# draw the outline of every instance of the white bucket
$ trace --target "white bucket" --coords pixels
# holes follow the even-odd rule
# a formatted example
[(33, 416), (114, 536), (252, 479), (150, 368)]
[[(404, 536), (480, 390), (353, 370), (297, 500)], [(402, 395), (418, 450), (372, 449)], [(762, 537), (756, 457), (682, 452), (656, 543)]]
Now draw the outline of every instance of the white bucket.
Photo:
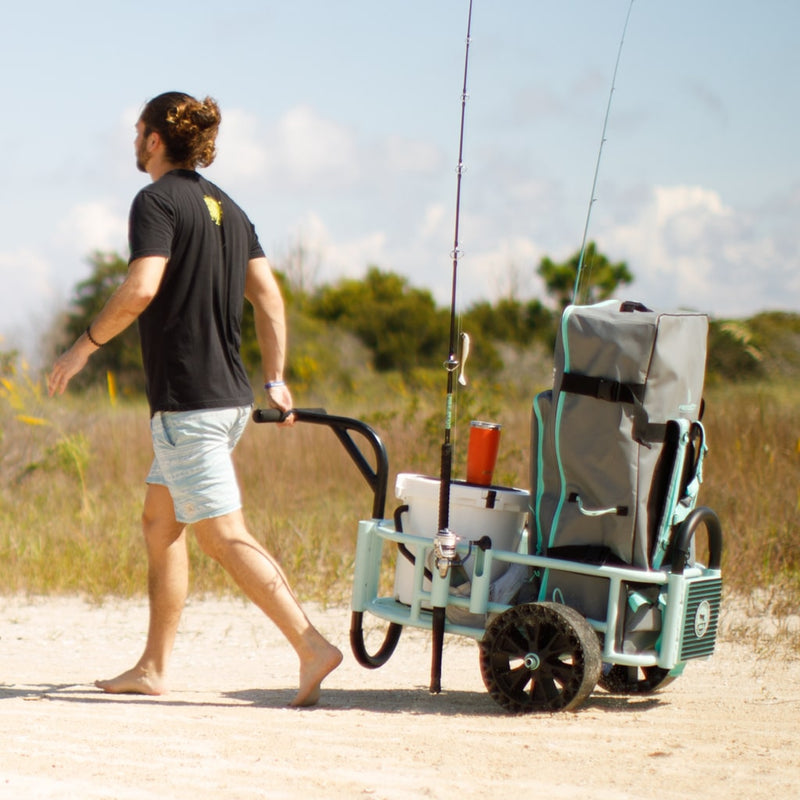
[[(491, 537), (492, 548), (515, 552), (519, 546), (529, 505), (529, 492), (520, 489), (469, 484), (451, 480), (450, 491), (449, 529), (463, 540), (477, 540), (484, 536)], [(433, 539), (438, 531), (440, 480), (422, 475), (402, 473), (397, 476), (395, 494), (409, 509), (403, 517), (403, 533)], [(413, 592), (414, 565), (407, 559), (398, 553), (395, 580), (395, 599), (406, 604), (411, 604)], [(492, 566), (491, 581), (496, 580), (508, 567), (508, 563), (498, 562)], [(463, 561), (465, 569), (471, 578), (473, 555)], [(430, 583), (425, 579), (423, 588), (430, 591)]]

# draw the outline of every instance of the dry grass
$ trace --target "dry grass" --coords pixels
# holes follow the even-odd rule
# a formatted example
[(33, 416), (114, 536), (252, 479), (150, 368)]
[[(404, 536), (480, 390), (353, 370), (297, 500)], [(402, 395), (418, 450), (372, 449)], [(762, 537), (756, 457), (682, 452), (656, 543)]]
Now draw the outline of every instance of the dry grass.
[(784, 584), (795, 600), (800, 596), (800, 556), (796, 536), (800, 506), (800, 396), (797, 384), (719, 388), (710, 394), (705, 421), (710, 445), (702, 502), (714, 508), (722, 521), (725, 538), (724, 564), (728, 586), (741, 593), (753, 588)]
[[(139, 523), (144, 478), (151, 456), (145, 404), (119, 404), (105, 392), (50, 401), (24, 373), (5, 378), (0, 396), (0, 593), (81, 593), (97, 599), (109, 594), (128, 596), (142, 593), (146, 587), (145, 561)], [(800, 504), (797, 469), (800, 465), (800, 394), (794, 384), (713, 388), (708, 394), (705, 420), (710, 448), (700, 502), (717, 510), (725, 535), (723, 574), (728, 590), (741, 596), (770, 598), (767, 611), (771, 616), (790, 615), (800, 600), (800, 556), (794, 535)], [(300, 424), (289, 430), (270, 425), (250, 425), (236, 454), (248, 519), (253, 532), (277, 555), (302, 598), (337, 604), (349, 597), (357, 521), (371, 516), (372, 494), (331, 431), (322, 426)], [(393, 486), (397, 471), (438, 475), (444, 402), (440, 376), (418, 375), (413, 382), (368, 378), (350, 394), (325, 401), (299, 399), (300, 405), (326, 405), (331, 413), (364, 419), (380, 434), (389, 454), (391, 470), (387, 514), (393, 509)], [(494, 419), (504, 424), (496, 480), (501, 484), (528, 487), (529, 401), (539, 385), (529, 391), (477, 382), (460, 394), (456, 430), (454, 476), (462, 476), (469, 418)], [(222, 593), (232, 590), (226, 574), (192, 547), (193, 592)]]

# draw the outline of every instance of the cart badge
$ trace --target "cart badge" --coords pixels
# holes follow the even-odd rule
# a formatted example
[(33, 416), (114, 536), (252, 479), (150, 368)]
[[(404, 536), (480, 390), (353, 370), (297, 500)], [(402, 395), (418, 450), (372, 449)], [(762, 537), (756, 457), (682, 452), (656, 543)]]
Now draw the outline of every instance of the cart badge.
[(698, 639), (702, 639), (708, 631), (711, 623), (712, 609), (709, 600), (703, 600), (698, 606), (695, 614), (694, 623), (694, 628), (695, 634)]

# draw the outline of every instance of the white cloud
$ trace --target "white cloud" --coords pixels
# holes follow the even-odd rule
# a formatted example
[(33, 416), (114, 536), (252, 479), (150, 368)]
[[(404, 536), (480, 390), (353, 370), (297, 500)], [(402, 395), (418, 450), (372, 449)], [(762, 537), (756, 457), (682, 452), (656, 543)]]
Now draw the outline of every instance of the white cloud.
[(439, 236), (445, 219), (446, 210), (443, 204), (439, 203), (435, 203), (428, 206), (425, 210), (421, 230), (421, 235), (426, 238)]
[(225, 113), (220, 134), (219, 154), (212, 178), (241, 200), (278, 264), (283, 246), (275, 243), (275, 231), (286, 231), (289, 240), (301, 244), (319, 263), (315, 280), (327, 283), (343, 276), (360, 277), (369, 264), (405, 274), (415, 285), (429, 286), (430, 252), (447, 254), (451, 246), (446, 240), (453, 228), (426, 178), (440, 178), (442, 157), (436, 146), (425, 141), (393, 134), (370, 139), (306, 106), (294, 106), (271, 124), (265, 124), (252, 115), (234, 110)]
[(2, 299), (3, 317), (14, 316), (24, 304), (19, 300), (31, 298), (43, 299), (46, 303), (53, 295), (51, 284), (51, 265), (36, 252), (24, 248), (10, 253), (0, 253), (0, 281), (3, 286)]
[(388, 259), (385, 251), (386, 241), (386, 234), (381, 231), (373, 231), (362, 236), (339, 242), (330, 244), (327, 249), (327, 259), (334, 269), (342, 268), (348, 274), (363, 275), (368, 265), (376, 265), (384, 269)]
[(463, 263), (471, 288), (475, 290), (472, 294), (473, 299), (485, 299), (493, 303), (502, 297), (511, 295), (520, 299), (535, 296), (542, 297), (542, 282), (535, 273), (535, 268), (544, 253), (531, 238), (519, 237), (501, 238), (490, 250), (486, 250), (464, 259)]
[(431, 173), (440, 169), (442, 161), (442, 155), (438, 148), (429, 142), (394, 135), (390, 135), (383, 142), (381, 160), (387, 171), (398, 173)]
[(310, 107), (303, 105), (288, 110), (275, 123), (265, 126), (254, 115), (235, 109), (225, 111), (219, 137), (219, 153), (216, 164), (220, 181), (264, 181), (271, 189), (284, 191), (333, 182), (340, 184), (351, 184), (359, 173), (358, 148), (352, 131), (345, 126), (323, 117)]
[(36, 248), (20, 247), (0, 254), (0, 285), (4, 286), (0, 298), (0, 335), (4, 336), (3, 344), (12, 343), (30, 351), (36, 347), (37, 340), (51, 324), (54, 317), (65, 305), (74, 285), (88, 275), (87, 257), (95, 250), (110, 250), (124, 252), (127, 235), (127, 221), (108, 205), (100, 201), (75, 204), (53, 227), (52, 237), (39, 240)]
[(0, 349), (19, 347), (30, 352), (35, 348), (37, 338), (44, 331), (43, 327), (61, 302), (61, 294), (53, 279), (53, 267), (40, 253), (27, 249), (19, 249), (11, 252), (0, 253), (0, 284), (4, 287), (0, 297), (0, 318), (2, 322), (0, 333)]
[(279, 121), (273, 132), (274, 158), (272, 168), (285, 170), (288, 176), (303, 183), (334, 178), (338, 181), (350, 182), (358, 174), (359, 158), (355, 139), (352, 130), (331, 120), (325, 119), (308, 106), (299, 106), (288, 111)]
[(719, 316), (745, 315), (759, 309), (776, 308), (797, 308), (800, 303), (800, 280), (797, 269), (797, 249), (794, 245), (795, 258), (787, 260), (784, 249), (770, 232), (758, 231), (751, 213), (726, 205), (717, 192), (694, 186), (659, 186), (652, 189), (625, 225), (610, 226), (597, 237), (601, 248), (615, 258), (625, 258), (635, 276), (635, 283), (630, 292), (637, 295), (636, 299), (659, 308), (688, 307), (708, 311)]
[(222, 184), (261, 181), (273, 192), (313, 191), (318, 192), (350, 189), (367, 181), (374, 186), (378, 177), (388, 178), (394, 175), (416, 175), (436, 172), (441, 167), (441, 153), (429, 142), (391, 134), (372, 142), (360, 140), (355, 129), (322, 115), (310, 106), (300, 105), (290, 109), (274, 122), (266, 125), (256, 116), (237, 109), (225, 111), (220, 129), (218, 155), (215, 165), (216, 175)]
[(127, 219), (116, 213), (108, 204), (101, 201), (91, 201), (74, 206), (58, 224), (56, 239), (58, 244), (82, 255), (98, 250), (111, 250), (120, 251), (125, 247), (127, 239)]
[(259, 123), (256, 116), (237, 109), (225, 110), (218, 138), (218, 154), (214, 167), (222, 176), (234, 181), (241, 178), (264, 179), (268, 161), (266, 143), (259, 131)]
[(319, 258), (321, 269), (316, 279), (321, 283), (335, 282), (339, 277), (362, 277), (368, 265), (376, 264), (382, 267), (386, 260), (386, 234), (382, 231), (373, 231), (356, 237), (346, 238), (336, 238), (318, 215), (311, 213), (292, 230), (292, 239), (301, 243), (313, 257)]

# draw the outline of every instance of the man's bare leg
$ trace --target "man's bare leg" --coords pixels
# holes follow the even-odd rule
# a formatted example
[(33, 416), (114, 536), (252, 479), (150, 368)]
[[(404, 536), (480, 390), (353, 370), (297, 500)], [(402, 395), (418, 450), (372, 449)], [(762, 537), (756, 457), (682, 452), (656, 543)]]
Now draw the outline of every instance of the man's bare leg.
[(248, 531), (241, 510), (220, 517), (204, 520), (193, 527), (201, 548), (224, 567), (248, 597), (274, 622), (297, 652), (300, 662), (299, 689), (291, 704), (296, 707), (313, 705), (319, 700), (321, 683), (342, 661), (342, 653), (315, 629), (303, 611), (280, 566)]
[(96, 686), (109, 693), (129, 693), (159, 695), (166, 691), (166, 671), (188, 590), (188, 557), (186, 548), (185, 525), (176, 521), (171, 495), (164, 485), (148, 485), (142, 520), (148, 558), (149, 627), (146, 645), (142, 656), (133, 668), (112, 679), (96, 681)]

